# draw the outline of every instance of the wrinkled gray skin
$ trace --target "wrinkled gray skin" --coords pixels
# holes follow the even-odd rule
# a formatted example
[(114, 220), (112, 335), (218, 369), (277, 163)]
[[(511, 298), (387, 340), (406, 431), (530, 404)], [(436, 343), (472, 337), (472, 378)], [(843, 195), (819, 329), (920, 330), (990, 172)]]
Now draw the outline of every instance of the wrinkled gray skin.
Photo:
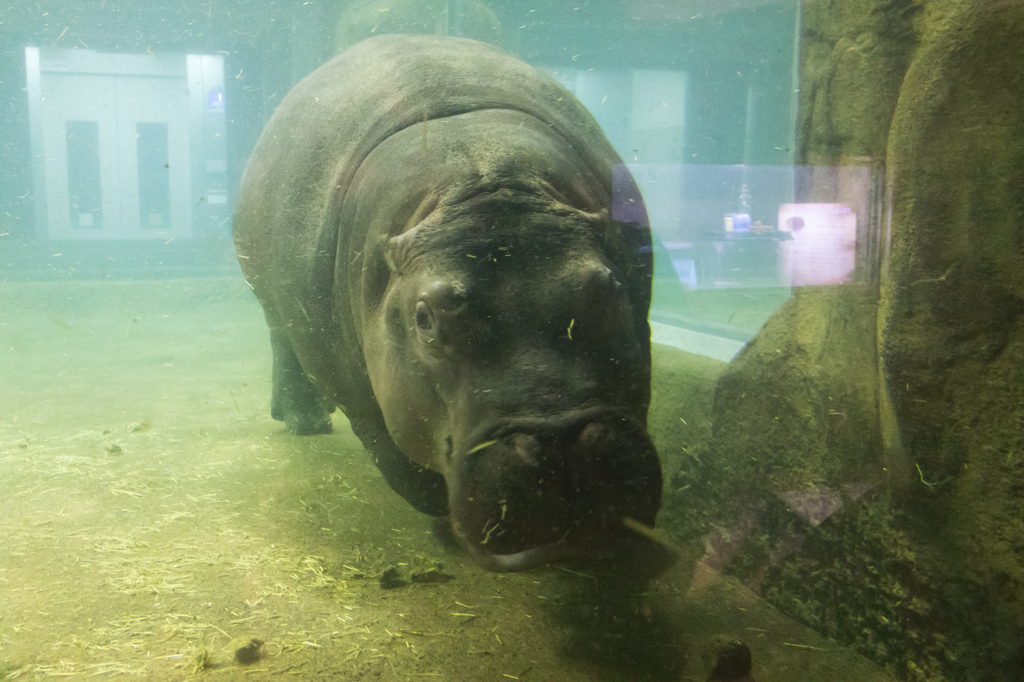
[(661, 470), (645, 425), (650, 395), (649, 307), (652, 261), (645, 210), (629, 172), (617, 168), (615, 207), (612, 194), (613, 165), (621, 162), (590, 115), (568, 91), (533, 68), (489, 46), (465, 39), (382, 35), (362, 42), (318, 69), (295, 87), (272, 116), (247, 165), (234, 219), (236, 248), (246, 277), (266, 311), (274, 354), (272, 414), (297, 435), (330, 432), (329, 412), (339, 406), (393, 488), (424, 513), (450, 516), (452, 528), (481, 565), (494, 570), (516, 570), (540, 563), (590, 556), (633, 541), (622, 517), (652, 526), (660, 503)]

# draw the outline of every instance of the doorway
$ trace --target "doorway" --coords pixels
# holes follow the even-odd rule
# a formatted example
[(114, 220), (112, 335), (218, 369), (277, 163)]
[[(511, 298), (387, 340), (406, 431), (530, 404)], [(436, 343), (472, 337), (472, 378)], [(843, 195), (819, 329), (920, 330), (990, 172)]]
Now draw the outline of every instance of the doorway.
[(228, 206), (223, 117), (222, 58), (192, 55), (131, 55), (103, 54), (85, 50), (55, 50), (27, 48), (28, 77), (35, 169), (37, 232), (52, 240), (174, 240), (204, 236), (196, 229), (227, 218)]

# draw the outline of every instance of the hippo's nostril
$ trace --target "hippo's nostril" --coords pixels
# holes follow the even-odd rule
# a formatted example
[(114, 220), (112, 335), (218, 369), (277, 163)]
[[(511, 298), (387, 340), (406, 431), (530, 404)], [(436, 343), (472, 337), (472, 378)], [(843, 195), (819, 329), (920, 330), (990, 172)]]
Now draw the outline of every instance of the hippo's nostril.
[(592, 448), (597, 446), (608, 439), (610, 432), (609, 427), (605, 424), (593, 422), (586, 425), (579, 434), (579, 445), (584, 448)]
[(510, 442), (517, 456), (525, 463), (530, 466), (536, 466), (539, 464), (540, 444), (537, 438), (531, 435), (520, 433), (511, 437)]
[(451, 489), (450, 503), (453, 516), (459, 518), (463, 541), (486, 566), (485, 556), (518, 557), (494, 562), (504, 569), (521, 566), (526, 558), (552, 560), (614, 544), (636, 535), (621, 525), (625, 515), (650, 528), (660, 500), (661, 477), (653, 446), (642, 427), (608, 411), (556, 420), (524, 420), (481, 428), (469, 442), (478, 444), (464, 451), (458, 447), (453, 459), (458, 482)]

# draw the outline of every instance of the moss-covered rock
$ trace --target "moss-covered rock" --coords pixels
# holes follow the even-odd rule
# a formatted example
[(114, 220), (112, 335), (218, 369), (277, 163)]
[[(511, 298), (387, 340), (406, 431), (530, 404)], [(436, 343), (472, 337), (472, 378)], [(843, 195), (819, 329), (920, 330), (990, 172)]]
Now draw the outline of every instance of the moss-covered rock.
[(911, 0), (817, 0), (804, 3), (800, 68), (800, 103), (798, 127), (799, 162), (811, 165), (836, 165), (840, 159), (883, 156), (887, 145), (889, 125), (892, 118), (904, 73), (916, 43), (914, 26), (917, 4)]
[(874, 301), (861, 287), (824, 287), (798, 289), (722, 374), (713, 390), (713, 438), (703, 447), (691, 449), (670, 482), (667, 504), (673, 510), (677, 529), (686, 537), (706, 534), (714, 524), (729, 524), (772, 500), (801, 498), (807, 493), (824, 489), (837, 491), (846, 483), (881, 479), (878, 413), (877, 408)]
[(654, 343), (652, 347), (652, 399), (648, 420), (649, 431), (658, 449), (666, 481), (671, 480), (678, 470), (706, 450), (711, 436), (711, 411), (715, 385), (727, 367), (727, 363), (687, 352), (671, 346)]
[[(798, 290), (716, 382), (711, 442), (675, 472), (665, 502), (681, 535), (704, 538), (706, 552), (699, 569), (728, 570), (785, 612), (871, 657), (905, 680), (1024, 680), (1024, 4), (1015, 2), (876, 0), (804, 2), (798, 158), (809, 164), (885, 168), (886, 250), (879, 285)], [(810, 183), (831, 186), (838, 173), (821, 172)]]
[(1024, 6), (1019, 3), (975, 3), (949, 1), (928, 4), (920, 21), (921, 43), (908, 69), (893, 120), (886, 157), (892, 208), (891, 258), (880, 300), (880, 351), (890, 419), (897, 429), (889, 463), (899, 475), (901, 510), (945, 604), (947, 620), (940, 625), (950, 640), (969, 643), (963, 654), (971, 662), (958, 667), (956, 679), (993, 679), (1009, 669), (1024, 670), (1024, 469), (1024, 147)]
[(925, 582), (908, 538), (892, 523), (890, 490), (883, 485), (857, 502), (847, 497), (841, 509), (817, 526), (794, 514), (782, 504), (774, 503), (765, 510), (762, 522), (763, 532), (730, 570), (739, 578), (757, 583), (763, 596), (777, 607), (830, 638), (848, 645), (900, 678), (922, 682), (940, 680), (956, 657), (943, 635), (928, 625), (938, 614), (921, 583)]

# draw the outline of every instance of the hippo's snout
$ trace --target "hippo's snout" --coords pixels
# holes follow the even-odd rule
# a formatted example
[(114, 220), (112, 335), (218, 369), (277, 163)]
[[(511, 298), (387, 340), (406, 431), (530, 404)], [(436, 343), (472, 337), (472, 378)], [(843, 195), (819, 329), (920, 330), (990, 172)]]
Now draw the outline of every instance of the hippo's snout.
[(540, 564), (604, 552), (624, 538), (624, 517), (652, 527), (660, 502), (662, 479), (655, 448), (644, 428), (628, 417), (612, 412), (597, 412), (557, 420), (535, 419), (512, 421), (490, 430), (456, 460), (454, 481), (450, 481), (451, 524), (480, 564), (493, 570), (517, 570)]

